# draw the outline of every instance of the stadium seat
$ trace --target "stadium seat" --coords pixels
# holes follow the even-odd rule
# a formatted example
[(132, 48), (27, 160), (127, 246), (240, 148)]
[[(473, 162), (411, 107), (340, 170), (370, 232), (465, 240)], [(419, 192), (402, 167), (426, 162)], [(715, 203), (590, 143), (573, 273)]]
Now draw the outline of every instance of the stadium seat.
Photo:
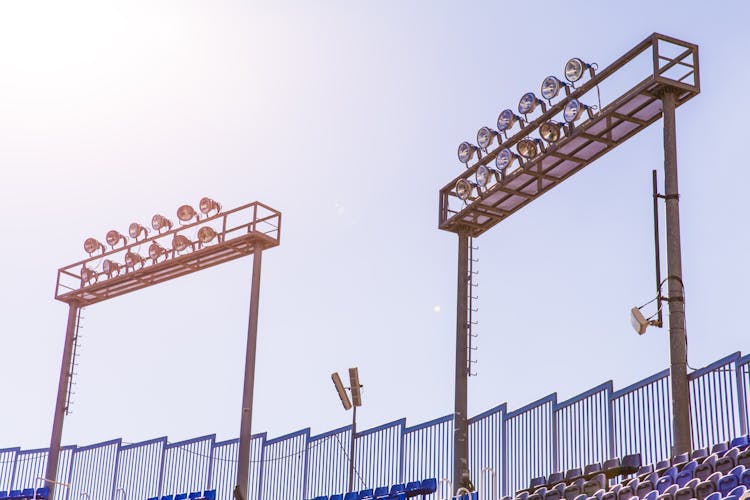
[(515, 496), (516, 500), (527, 500), (528, 497), (530, 493), (528, 492), (530, 491), (521, 491), (516, 497)]
[(670, 486), (676, 483), (676, 479), (678, 472), (677, 467), (672, 466), (668, 469), (662, 473), (656, 485), (657, 491), (661, 494)]
[(653, 490), (649, 492), (643, 497), (641, 497), (641, 500), (656, 500), (659, 495), (658, 491), (657, 490)]
[(652, 473), (641, 480), (640, 480), (634, 492), (635, 496), (642, 498), (648, 493), (656, 489), (656, 484), (659, 478), (658, 473)]
[(213, 489), (212, 490), (208, 490), (204, 491), (204, 497), (203, 495), (204, 500), (216, 500), (216, 491), (217, 490)]
[(317, 498), (316, 496), (314, 500), (329, 500), (328, 497), (329, 496), (318, 496)]
[(530, 481), (528, 490), (533, 491), (537, 488), (541, 486), (543, 486), (547, 484), (547, 480), (545, 476), (539, 476), (541, 477), (536, 477), (531, 479)]
[(406, 493), (404, 492), (400, 492), (398, 493), (390, 494), (388, 498), (390, 500), (406, 500)]
[(173, 495), (163, 495), (161, 498), (161, 500), (173, 500)]
[(731, 470), (737, 465), (737, 457), (740, 451), (738, 447), (733, 447), (726, 452), (723, 456), (716, 461), (714, 468), (715, 472), (721, 472), (722, 475), (726, 474)]
[(650, 464), (646, 465), (642, 465), (638, 470), (635, 475), (640, 479), (642, 480), (643, 479), (649, 475), (654, 472), (654, 466)]
[(698, 478), (694, 478), (689, 480), (685, 485), (677, 490), (674, 495), (674, 500), (689, 500), (695, 498), (695, 489), (699, 482), (700, 482)]
[(618, 475), (619, 475), (620, 459), (618, 458), (607, 459), (602, 465), (602, 468), (608, 479), (610, 479)]
[(380, 499), (387, 498), (389, 495), (389, 487), (385, 486), (375, 487), (373, 494), (374, 499)]
[(406, 491), (406, 487), (404, 483), (398, 483), (393, 485), (392, 485), (390, 489), (390, 493), (391, 495), (395, 495), (399, 493), (405, 493)]
[(721, 493), (717, 491), (710, 494), (705, 500), (720, 500), (723, 498), (722, 497)]
[(603, 473), (599, 473), (584, 483), (583, 488), (583, 492), (588, 496), (594, 496), (594, 494), (600, 490), (606, 489), (607, 485), (606, 477)]
[(628, 500), (636, 496), (635, 492), (639, 482), (638, 478), (634, 478), (629, 480), (625, 486), (620, 489), (617, 495), (617, 500)]
[(547, 488), (544, 486), (537, 488), (534, 492), (527, 497), (527, 500), (544, 500), (546, 494)]
[(746, 468), (741, 475), (740, 484), (745, 486), (750, 489), (750, 469)]
[(619, 491), (622, 487), (620, 483), (616, 484), (606, 492), (602, 495), (601, 500), (617, 500), (618, 495)]
[(740, 485), (731, 491), (727, 497), (726, 496), (724, 500), (739, 500), (747, 491), (747, 487), (743, 485)]
[(583, 488), (585, 481), (582, 477), (574, 481), (565, 487), (564, 491), (563, 496), (566, 500), (573, 500), (583, 493)]
[(750, 468), (750, 447), (747, 447), (747, 448), (738, 454), (737, 461), (737, 465), (743, 465), (747, 468)]
[(561, 472), (552, 472), (554, 473), (550, 473), (546, 484), (549, 485), (554, 485), (564, 481), (564, 474)]
[(730, 491), (740, 484), (740, 480), (745, 468), (742, 464), (733, 469), (727, 474), (719, 480), (718, 487), (718, 491), (724, 496), (728, 495)]
[(174, 500), (187, 500), (188, 493), (182, 493), (174, 496)]
[(22, 490), (10, 490), (9, 494), (9, 498), (20, 498), (22, 494)]
[(699, 464), (695, 461), (691, 461), (682, 468), (676, 477), (675, 482), (679, 487), (683, 487), (689, 480), (693, 479), (695, 469)]
[(726, 442), (722, 442), (715, 444), (711, 449), (711, 454), (718, 454), (716, 455), (722, 454), (728, 450), (728, 443)]
[(585, 479), (590, 480), (595, 476), (603, 471), (601, 463), (594, 463), (585, 466), (583, 474)]
[(672, 466), (671, 460), (670, 459), (666, 459), (664, 460), (658, 461), (654, 467), (654, 472), (660, 473), (666, 470)]
[(708, 448), (702, 448), (694, 450), (690, 453), (690, 459), (699, 461), (704, 458), (708, 456)]
[(704, 460), (701, 464), (697, 465), (694, 471), (693, 476), (701, 481), (705, 481), (709, 476), (715, 472), (715, 466), (718, 459), (718, 455), (712, 454)]
[(343, 500), (344, 496), (343, 494), (334, 494), (329, 497), (329, 500)]
[(344, 494), (344, 499), (342, 500), (358, 500), (359, 496), (357, 492), (348, 492)]
[(552, 487), (553, 488), (548, 489), (545, 495), (545, 500), (560, 500), (564, 497), (564, 493), (566, 485), (564, 482), (560, 482)]
[(437, 492), (437, 478), (427, 478), (423, 479), (421, 484), (423, 492), (422, 495), (428, 495)]
[(730, 448), (737, 448), (741, 451), (748, 447), (750, 444), (750, 437), (746, 435), (747, 436), (742, 436), (734, 438), (730, 443)]
[(581, 468), (573, 468), (568, 470), (567, 470), (565, 474), (565, 482), (568, 483), (580, 478), (583, 477), (583, 472)]
[(202, 498), (202, 496), (201, 492), (192, 492), (188, 495), (188, 499), (191, 500), (195, 500), (201, 498)]
[(0, 492), (0, 499), (4, 499), (8, 498), (8, 494), (7, 490), (3, 490), (1, 491)]
[(49, 499), (49, 488), (47, 487), (41, 487), (36, 489), (36, 499), (45, 500)]
[(679, 489), (677, 484), (672, 484), (666, 488), (657, 498), (657, 500), (673, 500), (675, 492)]
[(719, 480), (722, 476), (722, 473), (718, 472), (713, 472), (706, 480), (702, 481), (696, 486), (695, 491), (695, 497), (699, 500), (703, 500), (711, 494), (718, 491), (718, 484)]
[[(373, 493), (374, 493), (372, 488), (368, 488), (366, 489), (360, 490), (358, 494), (358, 500), (371, 500), (373, 497)], [(417, 491), (419, 491), (418, 488)], [(408, 487), (407, 490), (408, 492)]]
[(671, 463), (673, 465), (678, 465), (682, 464), (687, 463), (690, 461), (689, 453), (684, 453), (677, 455), (672, 458)]

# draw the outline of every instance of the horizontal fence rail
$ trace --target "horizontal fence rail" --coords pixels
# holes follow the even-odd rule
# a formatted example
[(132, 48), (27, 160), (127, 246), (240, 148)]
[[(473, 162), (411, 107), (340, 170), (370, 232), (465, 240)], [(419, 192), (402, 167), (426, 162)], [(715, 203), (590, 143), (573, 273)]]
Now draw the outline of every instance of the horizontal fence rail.
[[(672, 445), (670, 371), (665, 370), (617, 391), (610, 380), (566, 401), (558, 402), (556, 393), (510, 412), (504, 403), (469, 419), (470, 468), (474, 485), (480, 489), (480, 500), (493, 500), (527, 487), (531, 478), (641, 452), (643, 463), (652, 463), (670, 457)], [(144, 500), (157, 496), (215, 489), (219, 500), (233, 500), (239, 447), (237, 439), (218, 442), (213, 435), (170, 444), (165, 437), (137, 443), (125, 443), (118, 439), (83, 447), (71, 446), (62, 448), (57, 473), (70, 486), (57, 488), (57, 499)], [(312, 436), (309, 428), (269, 440), (264, 433), (252, 437), (248, 500), (301, 500), (344, 492), (348, 485), (352, 430), (349, 426)], [(429, 500), (448, 497), (448, 481), (441, 480), (452, 477), (453, 457), (453, 415), (449, 415), (408, 428), (404, 419), (359, 432), (354, 437), (355, 489), (373, 488), (434, 477), (439, 481), (438, 493), (428, 496)], [(693, 449), (707, 447), (748, 433), (750, 408), (750, 357), (736, 352), (689, 374)], [(0, 491), (41, 486), (48, 456), (48, 449), (23, 450), (17, 448), (0, 448)]]

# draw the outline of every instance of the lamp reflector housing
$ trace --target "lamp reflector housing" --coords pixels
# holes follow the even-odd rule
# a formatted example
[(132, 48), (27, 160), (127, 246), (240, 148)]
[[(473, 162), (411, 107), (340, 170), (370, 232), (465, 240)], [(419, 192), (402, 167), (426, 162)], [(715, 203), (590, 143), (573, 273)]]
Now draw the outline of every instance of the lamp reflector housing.
[(520, 118), (509, 109), (505, 109), (499, 114), (497, 122), (497, 127), (499, 131), (504, 131), (511, 128)]
[(137, 265), (143, 266), (144, 260), (142, 256), (132, 251), (128, 251), (125, 255), (124, 260), (126, 267), (133, 268)]
[(487, 126), (480, 128), (477, 134), (477, 142), (479, 147), (486, 150), (491, 144), (494, 138), (498, 135), (496, 131)]
[(84, 250), (90, 255), (101, 249), (102, 253), (106, 250), (103, 244), (91, 236), (84, 241)]
[(458, 148), (458, 158), (460, 162), (465, 164), (469, 162), (478, 148), (474, 145), (470, 143), (465, 141), (460, 144)]
[(471, 182), (465, 179), (459, 179), (456, 183), (455, 190), (457, 195), (460, 199), (464, 201), (468, 200), (471, 196), (473, 190), (473, 186)]
[(172, 222), (161, 214), (157, 214), (152, 217), (151, 223), (154, 230), (159, 231), (165, 228), (168, 230), (172, 228)]
[(550, 121), (542, 124), (539, 129), (539, 132), (542, 138), (549, 143), (554, 143), (560, 140), (562, 133), (562, 124), (554, 121)]
[(81, 270), (81, 280), (84, 286), (89, 284), (93, 281), (95, 282), (97, 278), (97, 273), (93, 270), (88, 268), (84, 265)]
[(200, 228), (197, 234), (199, 240), (202, 244), (206, 244), (211, 242), (216, 236), (216, 231), (210, 227), (206, 226)]
[(564, 120), (568, 123), (572, 123), (579, 119), (583, 110), (589, 110), (590, 108), (582, 103), (576, 99), (571, 99), (566, 105), (564, 109), (563, 114)]
[(550, 100), (557, 96), (559, 93), (561, 88), (562, 88), (568, 85), (557, 78), (557, 77), (550, 75), (543, 80), (540, 91), (543, 98)]
[(186, 236), (177, 234), (179, 235), (175, 235), (172, 241), (172, 246), (175, 251), (181, 252), (188, 248), (191, 244), (190, 240)]
[(108, 244), (113, 248), (121, 241), (122, 241), (124, 245), (128, 243), (126, 237), (115, 230), (111, 230), (107, 232), (107, 233), (105, 238)]
[(543, 104), (536, 96), (533, 92), (529, 92), (524, 94), (520, 100), (518, 106), (518, 112), (525, 115), (534, 111), (538, 105)]
[(564, 70), (564, 75), (567, 80), (572, 83), (577, 81), (581, 79), (583, 75), (585, 69), (592, 67), (583, 61), (579, 58), (571, 58), (566, 64)]
[(109, 259), (105, 259), (102, 263), (102, 270), (108, 277), (112, 277), (120, 274), (120, 264), (117, 263)]
[(529, 159), (533, 158), (538, 155), (540, 147), (540, 139), (535, 139), (525, 138), (518, 142), (517, 146), (517, 150), (519, 154), (525, 158)]
[(203, 197), (199, 203), (199, 211), (205, 215), (209, 215), (212, 211), (217, 213), (221, 211), (221, 205), (216, 201), (208, 197)]
[(160, 244), (156, 242), (152, 242), (148, 249), (149, 257), (155, 262), (162, 256), (167, 254), (167, 250), (160, 245)]
[(484, 165), (480, 165), (477, 169), (475, 176), (476, 182), (478, 186), (484, 188), (489, 182), (492, 171), (488, 167)]
[(352, 405), (340, 378), (339, 374), (336, 372), (331, 375), (331, 377), (340, 398), (343, 406), (346, 411), (352, 408)]
[(631, 324), (635, 331), (640, 335), (644, 334), (649, 324), (648, 320), (644, 317), (639, 308), (633, 307), (631, 310)]
[(136, 222), (132, 222), (129, 227), (129, 233), (130, 237), (137, 240), (142, 234), (145, 238), (148, 234), (148, 229)]
[(496, 165), (499, 170), (503, 171), (511, 166), (514, 161), (518, 158), (510, 149), (504, 147), (498, 154), (496, 158)]
[(188, 222), (195, 217), (197, 220), (197, 214), (193, 207), (189, 205), (181, 205), (177, 211), (177, 215), (178, 219), (182, 222)]
[(354, 367), (349, 369), (350, 383), (350, 389), (352, 397), (352, 402), (354, 406), (359, 407), (362, 405), (361, 396), (361, 387), (358, 375), (358, 368)]

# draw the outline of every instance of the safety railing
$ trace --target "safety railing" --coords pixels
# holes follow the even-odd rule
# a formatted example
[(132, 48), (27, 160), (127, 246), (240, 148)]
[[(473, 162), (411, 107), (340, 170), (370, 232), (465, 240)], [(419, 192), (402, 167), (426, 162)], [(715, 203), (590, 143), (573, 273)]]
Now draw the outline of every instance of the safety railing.
[[(492, 500), (528, 486), (530, 478), (633, 453), (641, 453), (644, 464), (669, 457), (671, 446), (671, 399), (668, 369), (624, 388), (614, 391), (611, 380), (560, 403), (555, 393), (510, 412), (504, 403), (469, 419), (470, 468), (474, 485), (482, 485), (480, 500)], [(219, 500), (232, 500), (238, 457), (238, 439), (218, 442), (212, 435), (175, 443), (160, 438), (138, 443), (124, 443), (118, 439), (88, 446), (62, 448), (57, 478), (71, 487), (57, 490), (59, 500), (74, 500), (87, 495), (98, 500), (122, 498), (125, 491), (129, 500), (142, 500), (164, 494), (215, 489)], [(351, 428), (347, 426), (312, 437), (309, 428), (270, 440), (263, 433), (252, 437), (248, 500), (307, 499), (344, 491), (348, 485)], [(440, 479), (453, 477), (453, 415), (449, 415), (408, 428), (404, 419), (359, 432), (355, 436), (355, 488), (362, 489), (434, 477)], [(748, 433), (750, 406), (750, 357), (734, 353), (689, 374), (693, 448), (705, 447)], [(0, 491), (33, 487), (46, 469), (47, 449), (0, 448)], [(439, 489), (429, 499), (448, 498), (449, 481), (439, 481)]]

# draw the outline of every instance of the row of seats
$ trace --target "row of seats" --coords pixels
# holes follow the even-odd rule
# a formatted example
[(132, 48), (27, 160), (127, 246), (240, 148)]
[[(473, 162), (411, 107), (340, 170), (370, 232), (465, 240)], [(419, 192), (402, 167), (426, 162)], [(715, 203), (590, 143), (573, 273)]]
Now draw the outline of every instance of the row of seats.
[(0, 500), (9, 499), (29, 500), (38, 499), (48, 500), (49, 496), (49, 487), (43, 487), (35, 490), (33, 488), (29, 488), (18, 490), (4, 491), (0, 491)]
[(402, 500), (419, 496), (424, 497), (437, 491), (437, 478), (429, 478), (421, 481), (417, 481), (395, 484), (389, 487), (383, 486), (372, 489), (364, 489), (358, 492), (350, 492), (328, 496), (319, 496), (314, 498), (314, 500)]
[[(201, 493), (200, 491), (196, 492), (186, 493), (182, 493), (174, 495), (163, 495), (160, 500), (216, 500), (216, 490), (214, 489), (212, 490), (207, 490)], [(147, 500), (159, 500), (159, 497), (152, 497)]]
[[(750, 436), (741, 436), (727, 443), (720, 443), (711, 448), (698, 449), (690, 453), (684, 453), (652, 465), (640, 465), (640, 456), (632, 455), (624, 458), (618, 467), (613, 467), (609, 460), (600, 467), (596, 463), (583, 469), (572, 469), (563, 474), (551, 474), (549, 478), (534, 478), (530, 487), (517, 493), (516, 500), (702, 500), (739, 499), (750, 489)], [(610, 487), (608, 480), (621, 475), (631, 476)], [(511, 496), (502, 500), (513, 500)], [(559, 480), (553, 487), (549, 485)]]

